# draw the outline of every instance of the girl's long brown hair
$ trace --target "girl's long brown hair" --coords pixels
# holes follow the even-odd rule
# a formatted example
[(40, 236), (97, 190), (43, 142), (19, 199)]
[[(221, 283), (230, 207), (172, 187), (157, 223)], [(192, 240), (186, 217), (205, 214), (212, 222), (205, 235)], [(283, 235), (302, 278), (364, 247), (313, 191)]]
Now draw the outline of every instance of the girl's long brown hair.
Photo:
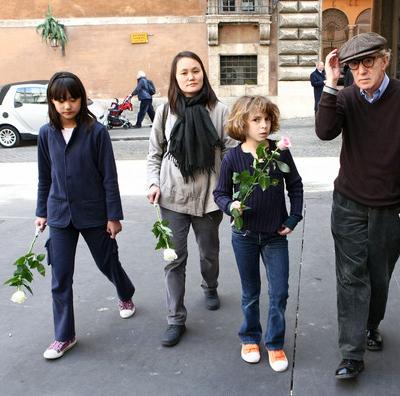
[(63, 128), (59, 114), (56, 110), (52, 100), (62, 101), (67, 99), (68, 94), (75, 99), (81, 98), (81, 107), (76, 119), (78, 125), (84, 124), (89, 129), (96, 119), (95, 115), (87, 108), (87, 97), (85, 89), (80, 79), (75, 74), (68, 72), (56, 72), (51, 78), (48, 85), (47, 90), (48, 111), (50, 123), (55, 129), (62, 130)]

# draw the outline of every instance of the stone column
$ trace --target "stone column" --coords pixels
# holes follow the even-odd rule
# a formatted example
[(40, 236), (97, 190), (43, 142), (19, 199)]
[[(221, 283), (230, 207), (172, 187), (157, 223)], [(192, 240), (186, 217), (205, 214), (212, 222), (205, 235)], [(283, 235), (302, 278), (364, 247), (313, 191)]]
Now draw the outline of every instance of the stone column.
[(357, 34), (357, 29), (356, 31), (357, 25), (348, 25), (348, 39), (350, 40), (353, 36)]

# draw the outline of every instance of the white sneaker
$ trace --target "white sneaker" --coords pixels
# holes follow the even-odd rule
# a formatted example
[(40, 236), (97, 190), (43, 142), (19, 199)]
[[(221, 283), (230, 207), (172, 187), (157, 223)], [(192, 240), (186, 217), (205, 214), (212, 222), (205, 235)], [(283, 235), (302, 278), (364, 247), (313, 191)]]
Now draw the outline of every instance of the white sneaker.
[(63, 356), (65, 352), (72, 348), (77, 342), (76, 337), (71, 340), (62, 342), (63, 341), (53, 341), (43, 354), (43, 357), (50, 360), (57, 359)]
[(121, 318), (125, 319), (130, 317), (134, 315), (136, 309), (134, 304), (132, 300), (130, 299), (131, 300), (123, 301), (119, 300), (118, 304), (120, 315)]
[(282, 350), (267, 350), (268, 352), (269, 359), (269, 363), (272, 369), (277, 372), (281, 372), (285, 371), (288, 367), (288, 361), (284, 351)]
[(255, 344), (242, 344), (241, 351), (241, 358), (245, 361), (249, 363), (258, 363), (260, 360), (260, 352), (259, 345)]

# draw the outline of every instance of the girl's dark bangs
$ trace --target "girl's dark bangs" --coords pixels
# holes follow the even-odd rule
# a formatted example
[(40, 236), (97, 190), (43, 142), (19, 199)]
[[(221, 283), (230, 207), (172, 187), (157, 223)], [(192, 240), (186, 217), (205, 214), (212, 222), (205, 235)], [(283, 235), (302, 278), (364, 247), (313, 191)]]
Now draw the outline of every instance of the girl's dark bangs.
[(67, 99), (68, 93), (73, 99), (77, 99), (82, 97), (82, 93), (80, 89), (79, 84), (73, 78), (67, 77), (63, 77), (55, 80), (52, 85), (50, 89), (50, 94), (51, 98), (59, 101), (63, 99), (63, 101)]

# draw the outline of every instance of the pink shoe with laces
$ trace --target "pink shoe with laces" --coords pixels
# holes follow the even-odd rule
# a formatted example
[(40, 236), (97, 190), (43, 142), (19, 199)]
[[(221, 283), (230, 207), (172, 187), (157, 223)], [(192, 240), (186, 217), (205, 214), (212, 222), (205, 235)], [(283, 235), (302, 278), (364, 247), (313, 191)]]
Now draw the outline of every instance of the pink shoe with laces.
[(118, 304), (120, 315), (121, 318), (125, 319), (130, 317), (134, 315), (136, 309), (132, 299), (128, 299), (130, 300), (124, 301), (119, 300)]
[(72, 348), (77, 342), (76, 338), (74, 337), (73, 339), (66, 341), (58, 341), (56, 340), (52, 342), (43, 354), (43, 357), (50, 360), (57, 359), (63, 356), (65, 352)]

